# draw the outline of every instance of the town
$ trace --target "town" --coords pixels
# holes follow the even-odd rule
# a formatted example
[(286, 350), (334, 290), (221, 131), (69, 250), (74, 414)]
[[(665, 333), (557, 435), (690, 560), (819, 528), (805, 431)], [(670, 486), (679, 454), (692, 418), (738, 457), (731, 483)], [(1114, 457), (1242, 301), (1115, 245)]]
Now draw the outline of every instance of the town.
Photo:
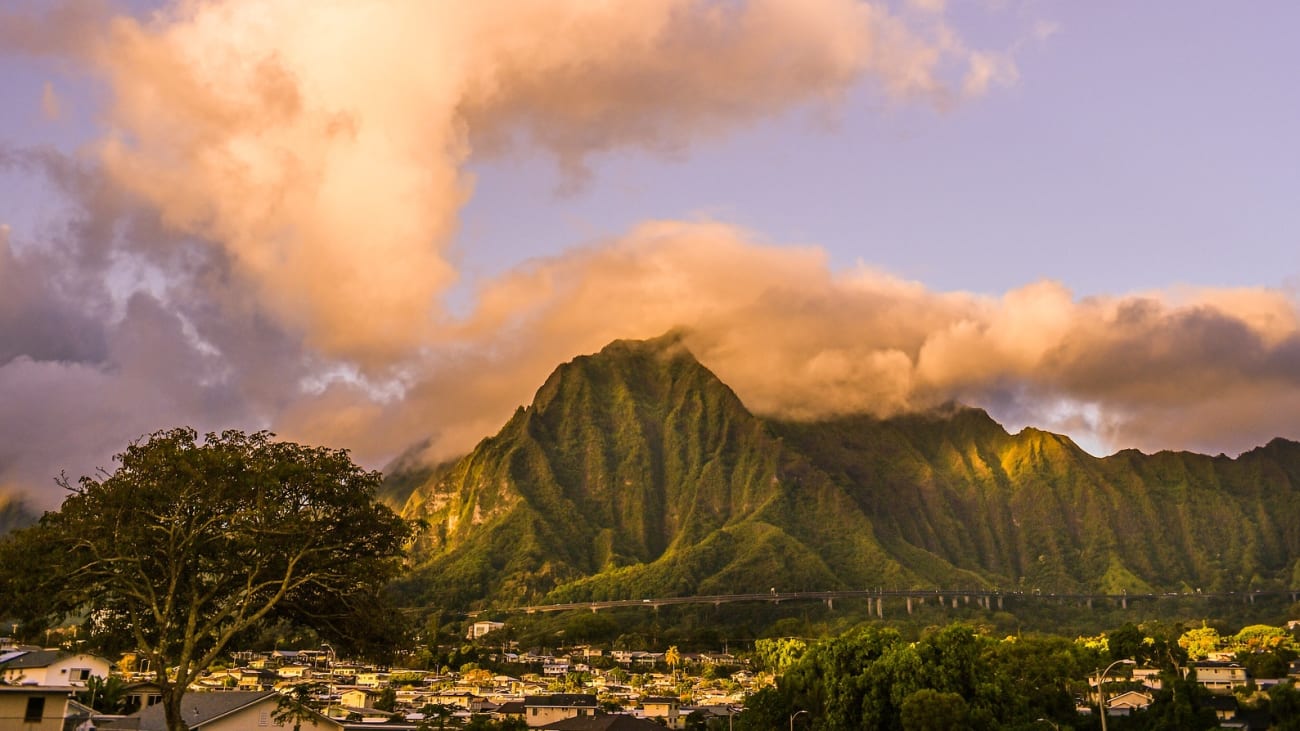
[[(663, 651), (610, 649), (587, 645), (542, 650), (517, 648), (517, 642), (494, 643), (506, 623), (483, 620), (466, 623), (464, 644), (440, 658), (415, 652), (388, 666), (361, 662), (338, 656), (328, 644), (312, 649), (237, 650), (189, 687), (183, 707), (189, 729), (228, 731), (274, 726), (319, 730), (548, 729), (634, 731), (638, 729), (733, 729), (753, 694), (773, 688), (784, 666), (773, 655), (798, 656), (808, 645), (797, 638), (757, 640), (753, 652), (683, 652), (673, 645)], [(156, 671), (131, 652), (113, 659), (64, 647), (22, 645), (0, 637), (0, 728), (36, 731), (152, 730), (166, 728)], [(1271, 728), (1268, 713), (1252, 709), (1251, 697), (1300, 681), (1300, 661), (1294, 658), (1299, 621), (1282, 628), (1247, 627), (1235, 638), (1220, 638), (1212, 629), (1190, 630), (1179, 641), (1195, 659), (1178, 671), (1202, 687), (1220, 728)], [(1124, 718), (1148, 708), (1165, 683), (1161, 670), (1121, 658), (1077, 681), (1076, 714), (1088, 720), (1101, 702), (1109, 719)], [(1243, 666), (1228, 647), (1285, 659), (1281, 664)], [(1081, 649), (1105, 649), (1106, 635), (1073, 641)], [(790, 717), (790, 727), (811, 728), (811, 720)], [(438, 660), (459, 662), (458, 667), (436, 666)]]

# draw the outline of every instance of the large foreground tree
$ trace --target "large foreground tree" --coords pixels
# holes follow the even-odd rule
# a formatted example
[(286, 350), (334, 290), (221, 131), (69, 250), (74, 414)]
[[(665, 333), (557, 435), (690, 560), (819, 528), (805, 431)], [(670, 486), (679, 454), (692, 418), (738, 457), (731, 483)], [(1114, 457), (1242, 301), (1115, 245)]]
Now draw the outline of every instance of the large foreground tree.
[(81, 616), (92, 640), (136, 651), (156, 671), (169, 730), (184, 731), (180, 710), (186, 688), (239, 638), (270, 622), (292, 621), (309, 626), (334, 643), (355, 646), (382, 638), (384, 628), (392, 626), (382, 600), (385, 584), (398, 572), (410, 525), (374, 499), (381, 475), (355, 466), (346, 452), (275, 441), (272, 434), (230, 431), (200, 439), (191, 428), (156, 433), (117, 456), (115, 472), (65, 485), (72, 492), (57, 512), (47, 513), (37, 526), (12, 534), (0, 546), (0, 583), (13, 591), (0, 592), (0, 615), (13, 614), (36, 624)]

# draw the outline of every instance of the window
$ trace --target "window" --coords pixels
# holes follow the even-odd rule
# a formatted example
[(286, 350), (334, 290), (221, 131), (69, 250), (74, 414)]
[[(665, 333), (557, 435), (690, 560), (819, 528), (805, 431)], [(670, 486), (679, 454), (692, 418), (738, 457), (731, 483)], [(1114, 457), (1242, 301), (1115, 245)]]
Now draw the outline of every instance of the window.
[(83, 682), (89, 679), (91, 673), (90, 669), (84, 668), (73, 668), (70, 672), (70, 679), (77, 682)]
[(24, 723), (40, 723), (43, 719), (45, 703), (45, 697), (33, 697), (27, 699), (27, 703), (24, 718)]

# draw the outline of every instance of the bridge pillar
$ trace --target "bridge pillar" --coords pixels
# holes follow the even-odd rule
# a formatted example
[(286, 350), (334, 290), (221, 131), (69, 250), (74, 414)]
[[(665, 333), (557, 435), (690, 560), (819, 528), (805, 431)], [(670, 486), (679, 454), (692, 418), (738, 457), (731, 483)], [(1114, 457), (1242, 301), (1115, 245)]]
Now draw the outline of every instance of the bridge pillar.
[(969, 595), (963, 595), (962, 600), (963, 598), (963, 603), (967, 605), (969, 604), (969, 599), (970, 599)]
[(590, 606), (591, 612), (594, 614), (598, 612), (598, 607), (594, 604)]
[(1093, 601), (1091, 597), (1087, 597), (1086, 604), (1088, 609), (1092, 609), (1093, 607)]
[(908, 615), (911, 615), (913, 612), (913, 604), (912, 597), (906, 597), (906, 607)]
[(955, 595), (952, 599), (952, 608), (954, 609), (958, 608), (958, 599)]
[(878, 618), (883, 618), (883, 597), (878, 597), (876, 601), (876, 612)]
[(1121, 605), (1123, 609), (1127, 609), (1127, 598), (1128, 597), (1125, 596), (1121, 597)]
[(833, 602), (833, 598), (825, 598), (825, 603), (829, 610), (833, 611), (834, 607)]
[(1251, 592), (1249, 595), (1249, 600), (1251, 604), (1255, 604), (1255, 596), (1256, 592)]

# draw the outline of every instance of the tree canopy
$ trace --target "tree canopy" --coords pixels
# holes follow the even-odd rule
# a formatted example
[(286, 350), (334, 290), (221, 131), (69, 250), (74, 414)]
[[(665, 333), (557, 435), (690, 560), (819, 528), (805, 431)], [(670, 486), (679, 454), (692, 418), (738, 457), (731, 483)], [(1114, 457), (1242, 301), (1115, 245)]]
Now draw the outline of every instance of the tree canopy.
[(0, 614), (14, 614), (34, 627), (81, 616), (92, 640), (108, 647), (132, 649), (156, 670), (170, 730), (185, 728), (177, 713), (186, 688), (236, 640), (270, 621), (292, 621), (310, 626), (337, 646), (358, 648), (392, 625), (383, 605), (384, 585), (397, 573), (411, 526), (374, 498), (381, 475), (354, 465), (346, 451), (276, 441), (270, 432), (208, 434), (202, 441), (193, 429), (182, 428), (153, 434), (116, 456), (117, 470), (63, 485), (71, 492), (58, 511), (47, 513), (37, 525), (12, 534), (0, 544), (0, 575), (15, 591), (0, 598)]

